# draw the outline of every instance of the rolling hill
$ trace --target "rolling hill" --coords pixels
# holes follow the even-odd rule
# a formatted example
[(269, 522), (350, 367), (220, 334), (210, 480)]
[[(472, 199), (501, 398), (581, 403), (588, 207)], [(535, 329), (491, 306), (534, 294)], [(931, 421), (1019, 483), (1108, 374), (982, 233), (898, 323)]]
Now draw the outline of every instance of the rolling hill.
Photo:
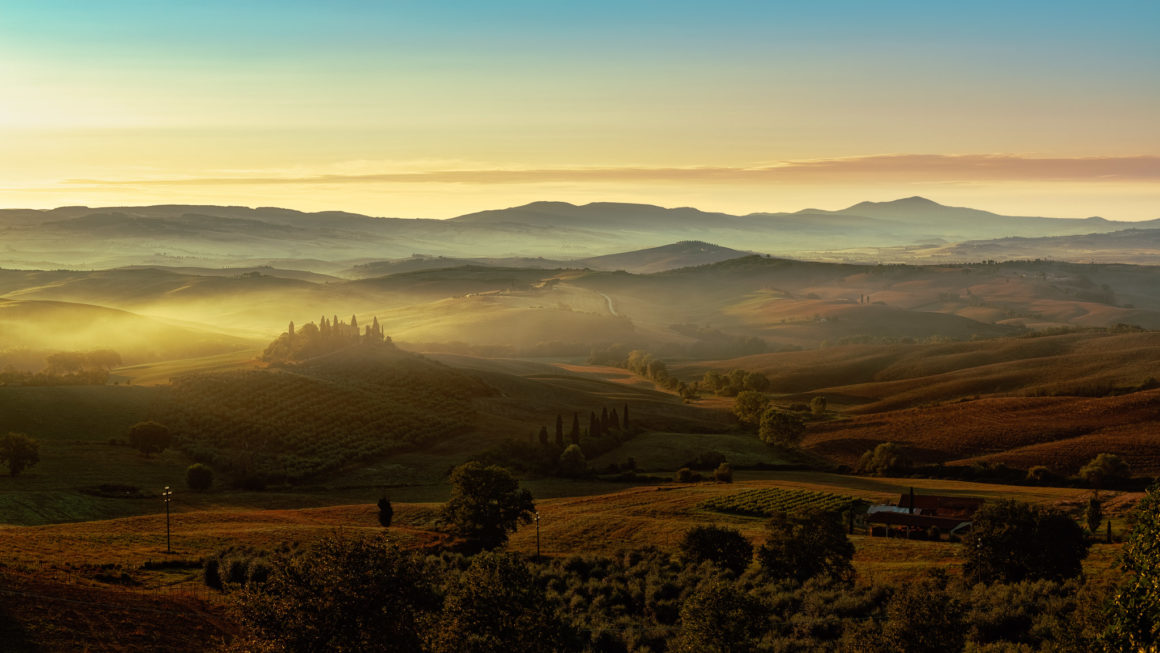
[(561, 202), (536, 202), (522, 206), (474, 213), (447, 220), (379, 218), (334, 211), (307, 213), (283, 209), (221, 206), (67, 207), (46, 211), (0, 210), (0, 260), (8, 267), (86, 268), (137, 265), (232, 267), (275, 265), (330, 274), (367, 261), (405, 258), (420, 252), (424, 257), (576, 260), (676, 241), (704, 241), (735, 249), (763, 251), (785, 256), (801, 252), (861, 251), (862, 260), (915, 260), (904, 248), (871, 252), (867, 249), (1000, 238), (1061, 236), (1158, 227), (1158, 222), (1128, 223), (1092, 218), (1084, 220), (1007, 216), (971, 209), (944, 206), (923, 198), (909, 198), (890, 202), (865, 202), (837, 211), (809, 209), (795, 213), (756, 213), (743, 216), (640, 204), (596, 203), (579, 206)]

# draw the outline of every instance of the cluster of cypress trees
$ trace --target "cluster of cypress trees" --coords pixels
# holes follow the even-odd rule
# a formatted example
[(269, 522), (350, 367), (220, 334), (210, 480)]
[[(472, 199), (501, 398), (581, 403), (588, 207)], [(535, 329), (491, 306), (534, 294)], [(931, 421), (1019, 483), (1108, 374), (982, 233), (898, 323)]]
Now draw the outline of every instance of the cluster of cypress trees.
[(341, 321), (336, 315), (329, 319), (324, 314), (318, 324), (311, 322), (297, 329), (294, 322), (290, 322), (287, 331), (280, 335), (266, 350), (263, 355), (264, 360), (270, 361), (289, 360), (300, 360), (335, 351), (357, 344), (393, 345), (389, 336), (385, 335), (376, 317), (360, 331), (357, 317), (352, 315), (349, 323)]
[[(623, 415), (619, 414), (614, 406), (610, 412), (607, 407), (603, 407), (599, 416), (594, 411), (590, 411), (588, 428), (582, 433), (584, 438), (598, 438), (612, 431), (627, 432), (630, 428), (629, 408), (626, 402), (623, 407)], [(572, 421), (568, 434), (568, 442), (579, 446), (582, 436), (579, 413), (573, 412)], [(555, 436), (554, 441), (557, 447), (563, 448), (565, 444), (565, 433), (563, 416), (559, 413), (556, 418), (554, 432)], [(550, 444), (548, 426), (541, 426), (538, 435), (538, 442), (543, 445)]]

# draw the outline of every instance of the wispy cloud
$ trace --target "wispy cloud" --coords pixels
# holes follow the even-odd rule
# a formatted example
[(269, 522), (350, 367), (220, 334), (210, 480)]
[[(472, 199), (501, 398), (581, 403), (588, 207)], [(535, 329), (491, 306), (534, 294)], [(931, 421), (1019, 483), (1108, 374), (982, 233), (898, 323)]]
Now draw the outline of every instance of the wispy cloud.
[(418, 170), (410, 172), (298, 175), (248, 175), (153, 179), (70, 179), (63, 183), (76, 186), (196, 186), (314, 184), (415, 184), (432, 183), (489, 185), (552, 183), (608, 183), (629, 182), (730, 184), (791, 182), (796, 183), (828, 183), (888, 181), (933, 182), (1025, 181), (1048, 182), (1160, 182), (1160, 156), (1044, 158), (1009, 155), (944, 155), (892, 154), (886, 155), (792, 161), (749, 167), (572, 167), (528, 169), (517, 168)]

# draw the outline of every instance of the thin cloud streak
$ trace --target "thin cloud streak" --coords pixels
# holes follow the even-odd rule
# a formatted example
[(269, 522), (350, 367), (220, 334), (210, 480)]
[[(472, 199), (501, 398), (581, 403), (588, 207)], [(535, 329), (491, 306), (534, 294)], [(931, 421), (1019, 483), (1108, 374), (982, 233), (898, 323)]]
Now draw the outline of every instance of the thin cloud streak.
[(967, 182), (983, 181), (1090, 182), (1160, 182), (1160, 156), (1056, 158), (1037, 158), (1008, 155), (879, 155), (874, 156), (795, 161), (756, 167), (598, 167), (519, 169), (471, 169), (359, 174), (327, 174), (300, 176), (243, 176), (121, 180), (99, 179), (69, 179), (64, 184), (82, 186), (213, 186), (236, 185), (425, 183), (493, 185), (550, 183), (689, 182), (733, 184), (790, 182), (799, 183), (835, 183), (856, 181)]

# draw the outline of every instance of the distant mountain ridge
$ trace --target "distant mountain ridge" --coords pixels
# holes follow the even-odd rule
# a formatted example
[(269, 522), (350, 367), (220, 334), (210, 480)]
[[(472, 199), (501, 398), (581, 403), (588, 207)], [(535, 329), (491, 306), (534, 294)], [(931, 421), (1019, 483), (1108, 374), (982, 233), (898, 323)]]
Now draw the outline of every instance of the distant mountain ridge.
[[(725, 214), (687, 207), (667, 208), (653, 205), (603, 202), (579, 205), (562, 202), (534, 202), (526, 205), (467, 214), (447, 220), (379, 218), (337, 211), (310, 213), (270, 207), (171, 205), (97, 208), (67, 207), (42, 211), (0, 209), (0, 267), (56, 267), (81, 268), (156, 265), (191, 267), (246, 267), (270, 265), (336, 275), (358, 264), (414, 257), (443, 257), (451, 259), (510, 259), (523, 265), (532, 260), (579, 262), (646, 270), (630, 261), (597, 261), (602, 256), (650, 248), (660, 243), (703, 242), (734, 251), (757, 251), (782, 256), (800, 256), (800, 252), (862, 251), (936, 243), (946, 244), (1014, 237), (1035, 238), (1160, 228), (1160, 221), (1116, 222), (1101, 218), (1073, 219), (1002, 215), (975, 209), (945, 206), (925, 198), (913, 197), (887, 202), (863, 202), (835, 211), (811, 209), (794, 213)], [(864, 260), (881, 260), (882, 252), (856, 254)], [(890, 253), (905, 261), (904, 248)]]

